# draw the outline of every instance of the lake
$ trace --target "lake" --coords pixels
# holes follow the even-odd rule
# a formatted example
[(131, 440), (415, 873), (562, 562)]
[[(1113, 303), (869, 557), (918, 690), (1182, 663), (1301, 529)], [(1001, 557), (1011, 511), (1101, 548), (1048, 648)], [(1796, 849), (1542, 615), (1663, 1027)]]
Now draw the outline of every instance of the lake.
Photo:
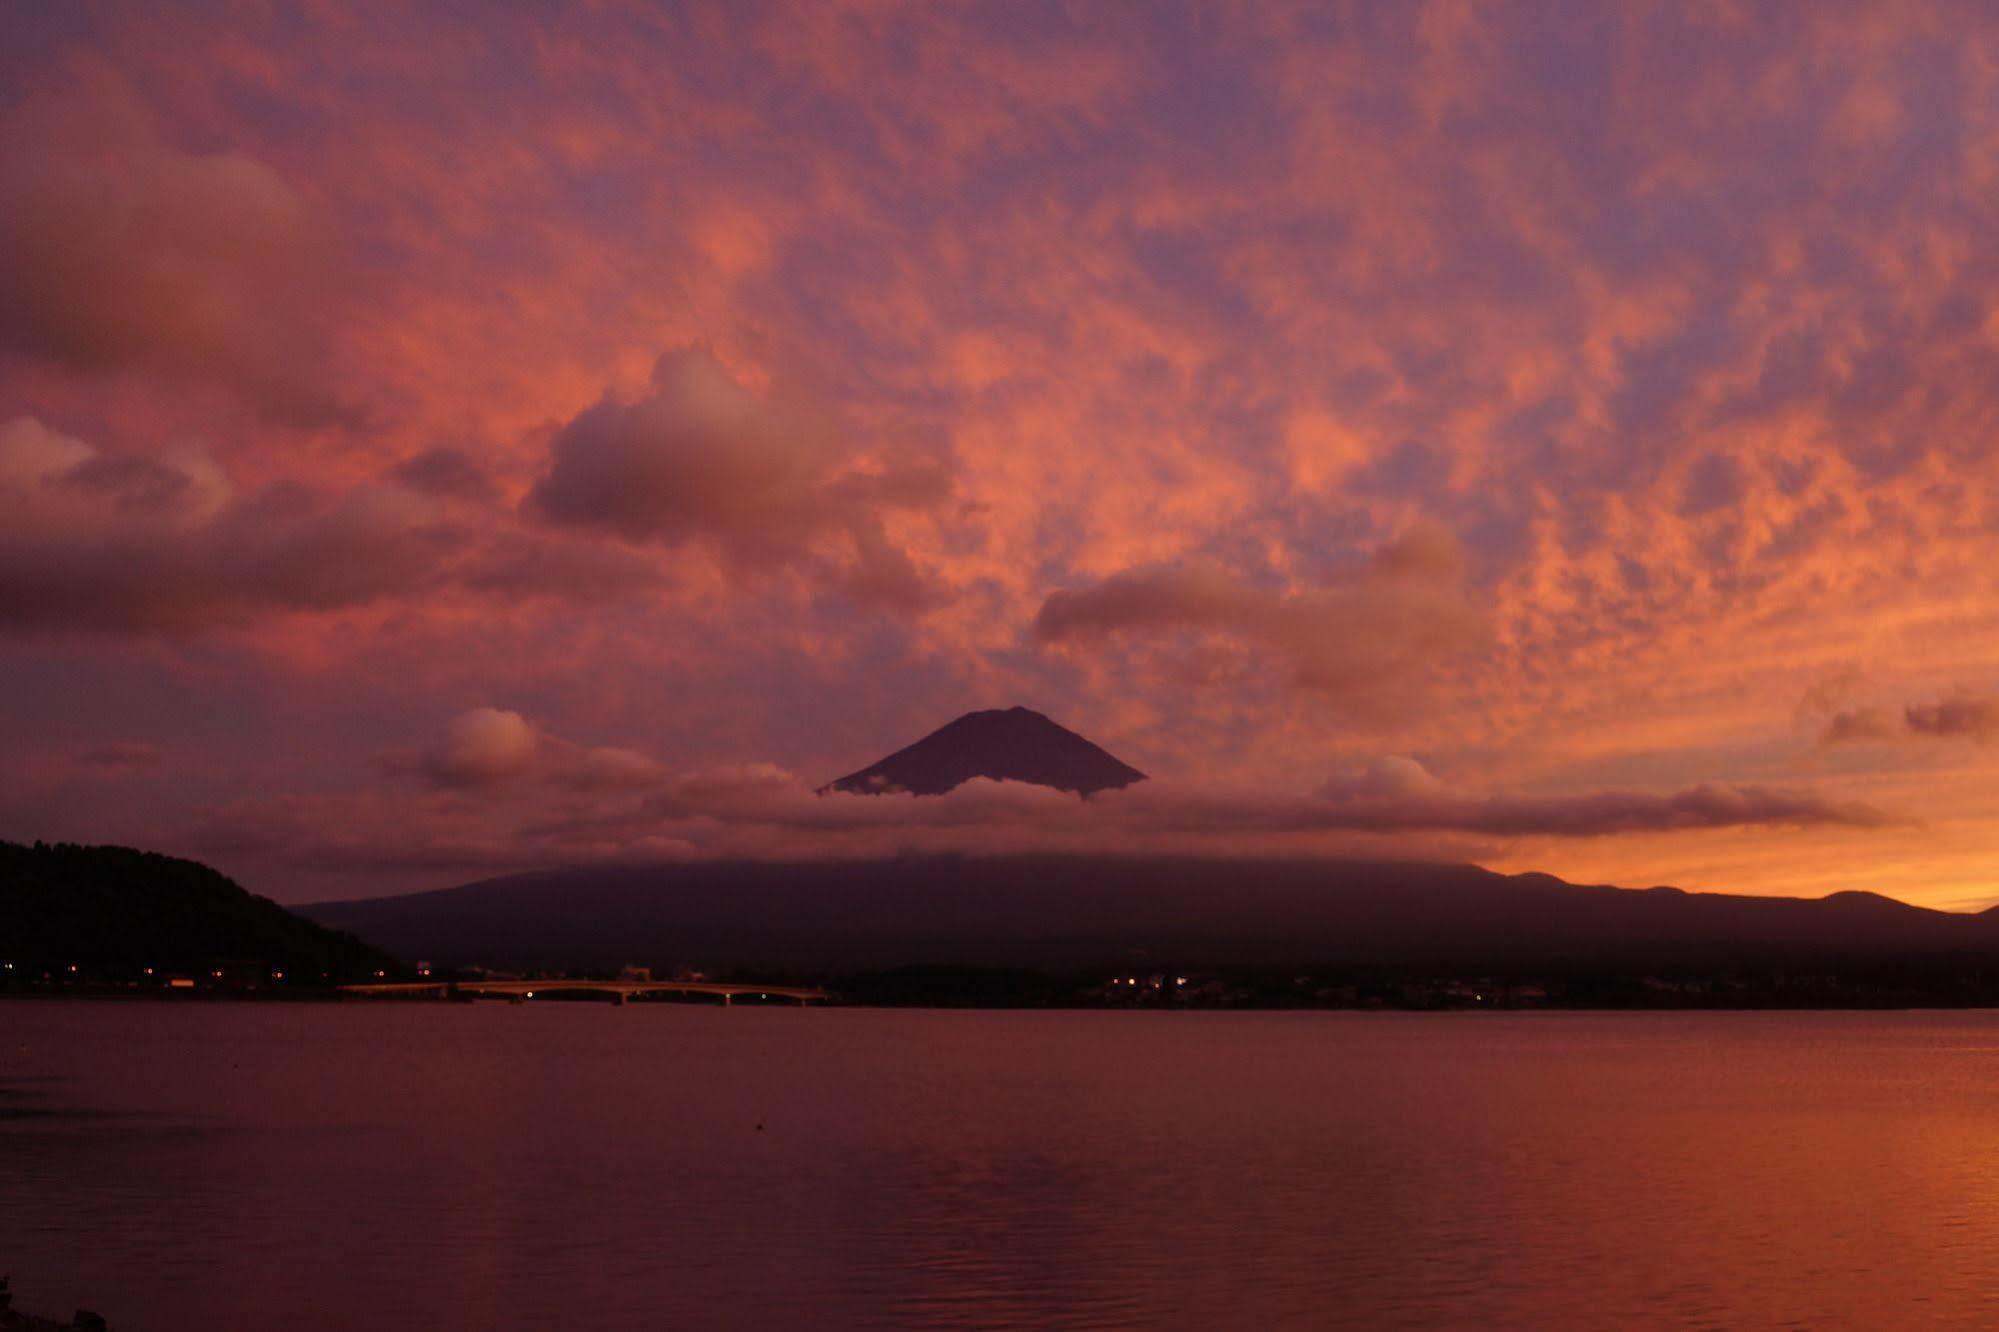
[(267, 1004), (25, 1001), (0, 1003), (0, 1260), (24, 1309), (63, 1316), (78, 1305), (104, 1312), (115, 1332), (271, 1327), (461, 1329), (972, 1325), (1002, 1327), (1883, 1326), (1999, 1324), (1999, 1017), (1988, 1013), (1772, 1014), (964, 1012), (631, 1005)]

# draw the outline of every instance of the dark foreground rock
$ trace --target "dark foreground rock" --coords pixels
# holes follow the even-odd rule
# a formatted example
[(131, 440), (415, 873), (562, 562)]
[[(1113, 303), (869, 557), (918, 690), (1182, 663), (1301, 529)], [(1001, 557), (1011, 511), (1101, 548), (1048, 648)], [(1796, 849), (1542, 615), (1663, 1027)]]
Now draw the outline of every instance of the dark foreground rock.
[(67, 1322), (35, 1316), (12, 1309), (12, 1298), (8, 1278), (0, 1278), (0, 1332), (109, 1332), (106, 1321), (102, 1316), (92, 1311), (79, 1309)]

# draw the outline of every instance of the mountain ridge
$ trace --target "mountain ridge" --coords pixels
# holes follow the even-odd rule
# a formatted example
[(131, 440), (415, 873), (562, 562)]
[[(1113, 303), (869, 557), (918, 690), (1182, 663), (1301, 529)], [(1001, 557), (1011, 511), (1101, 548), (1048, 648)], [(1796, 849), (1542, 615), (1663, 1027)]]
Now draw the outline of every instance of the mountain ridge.
[(408, 896), (313, 904), (299, 909), (310, 918), (353, 932), (399, 955), (529, 966), (652, 964), (842, 971), (921, 964), (1063, 967), (1114, 965), (1137, 954), (1199, 965), (1451, 965), (1500, 968), (1573, 965), (1644, 971), (1652, 967), (1831, 963), (1839, 960), (1963, 956), (1999, 964), (1999, 915), (1943, 913), (1867, 893), (1837, 900), (1757, 897), (1570, 884), (1546, 874), (1502, 875), (1473, 865), (1316, 859), (1019, 854), (994, 856), (920, 855), (861, 861), (718, 861), (541, 871)]

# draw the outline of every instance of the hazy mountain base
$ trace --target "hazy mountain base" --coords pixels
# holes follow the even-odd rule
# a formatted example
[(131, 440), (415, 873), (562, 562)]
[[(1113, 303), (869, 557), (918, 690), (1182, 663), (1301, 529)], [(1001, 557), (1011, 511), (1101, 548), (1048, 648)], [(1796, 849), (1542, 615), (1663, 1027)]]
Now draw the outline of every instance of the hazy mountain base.
[(410, 959), (531, 969), (614, 968), (622, 964), (816, 976), (884, 973), (907, 967), (984, 968), (1068, 976), (1166, 968), (1379, 969), (1449, 976), (1788, 973), (1815, 968), (1894, 965), (1953, 973), (1999, 961), (1999, 915), (1937, 913), (1861, 892), (1810, 901), (1572, 885), (1546, 875), (1503, 876), (1469, 865), (1335, 861), (1036, 855), (988, 857), (924, 856), (860, 862), (718, 862), (546, 871), (424, 894), (306, 906), (302, 913)]

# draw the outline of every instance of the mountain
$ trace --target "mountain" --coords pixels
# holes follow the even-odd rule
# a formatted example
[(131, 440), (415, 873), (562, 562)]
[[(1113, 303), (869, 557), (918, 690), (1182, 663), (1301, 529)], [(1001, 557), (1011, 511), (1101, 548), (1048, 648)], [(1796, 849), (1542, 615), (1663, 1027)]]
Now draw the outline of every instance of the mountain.
[(715, 862), (538, 872), (417, 895), (312, 905), (303, 912), (404, 956), (527, 967), (646, 965), (836, 973), (924, 964), (1069, 969), (1124, 965), (1136, 955), (1178, 966), (1456, 966), (1476, 969), (1576, 967), (1643, 971), (1659, 967), (1796, 966), (1823, 961), (1974, 957), (1999, 961), (1999, 914), (1961, 915), (1922, 909), (1864, 892), (1811, 900), (1577, 886), (1540, 874), (1505, 876), (1470, 865), (1089, 855), (915, 856), (860, 862)]
[(196, 970), (217, 962), (255, 962), (293, 971), (300, 977), (356, 978), (395, 965), (391, 959), (353, 937), (330, 930), (248, 892), (212, 868), (192, 861), (118, 847), (36, 843), (32, 846), (0, 841), (0, 957), (25, 972), (77, 965), (85, 971)]
[(926, 795), (940, 795), (973, 778), (1026, 782), (1086, 795), (1143, 781), (1146, 775), (1040, 713), (1022, 707), (969, 712), (913, 744), (865, 768), (832, 781), (820, 790), (869, 794), (899, 792)]

